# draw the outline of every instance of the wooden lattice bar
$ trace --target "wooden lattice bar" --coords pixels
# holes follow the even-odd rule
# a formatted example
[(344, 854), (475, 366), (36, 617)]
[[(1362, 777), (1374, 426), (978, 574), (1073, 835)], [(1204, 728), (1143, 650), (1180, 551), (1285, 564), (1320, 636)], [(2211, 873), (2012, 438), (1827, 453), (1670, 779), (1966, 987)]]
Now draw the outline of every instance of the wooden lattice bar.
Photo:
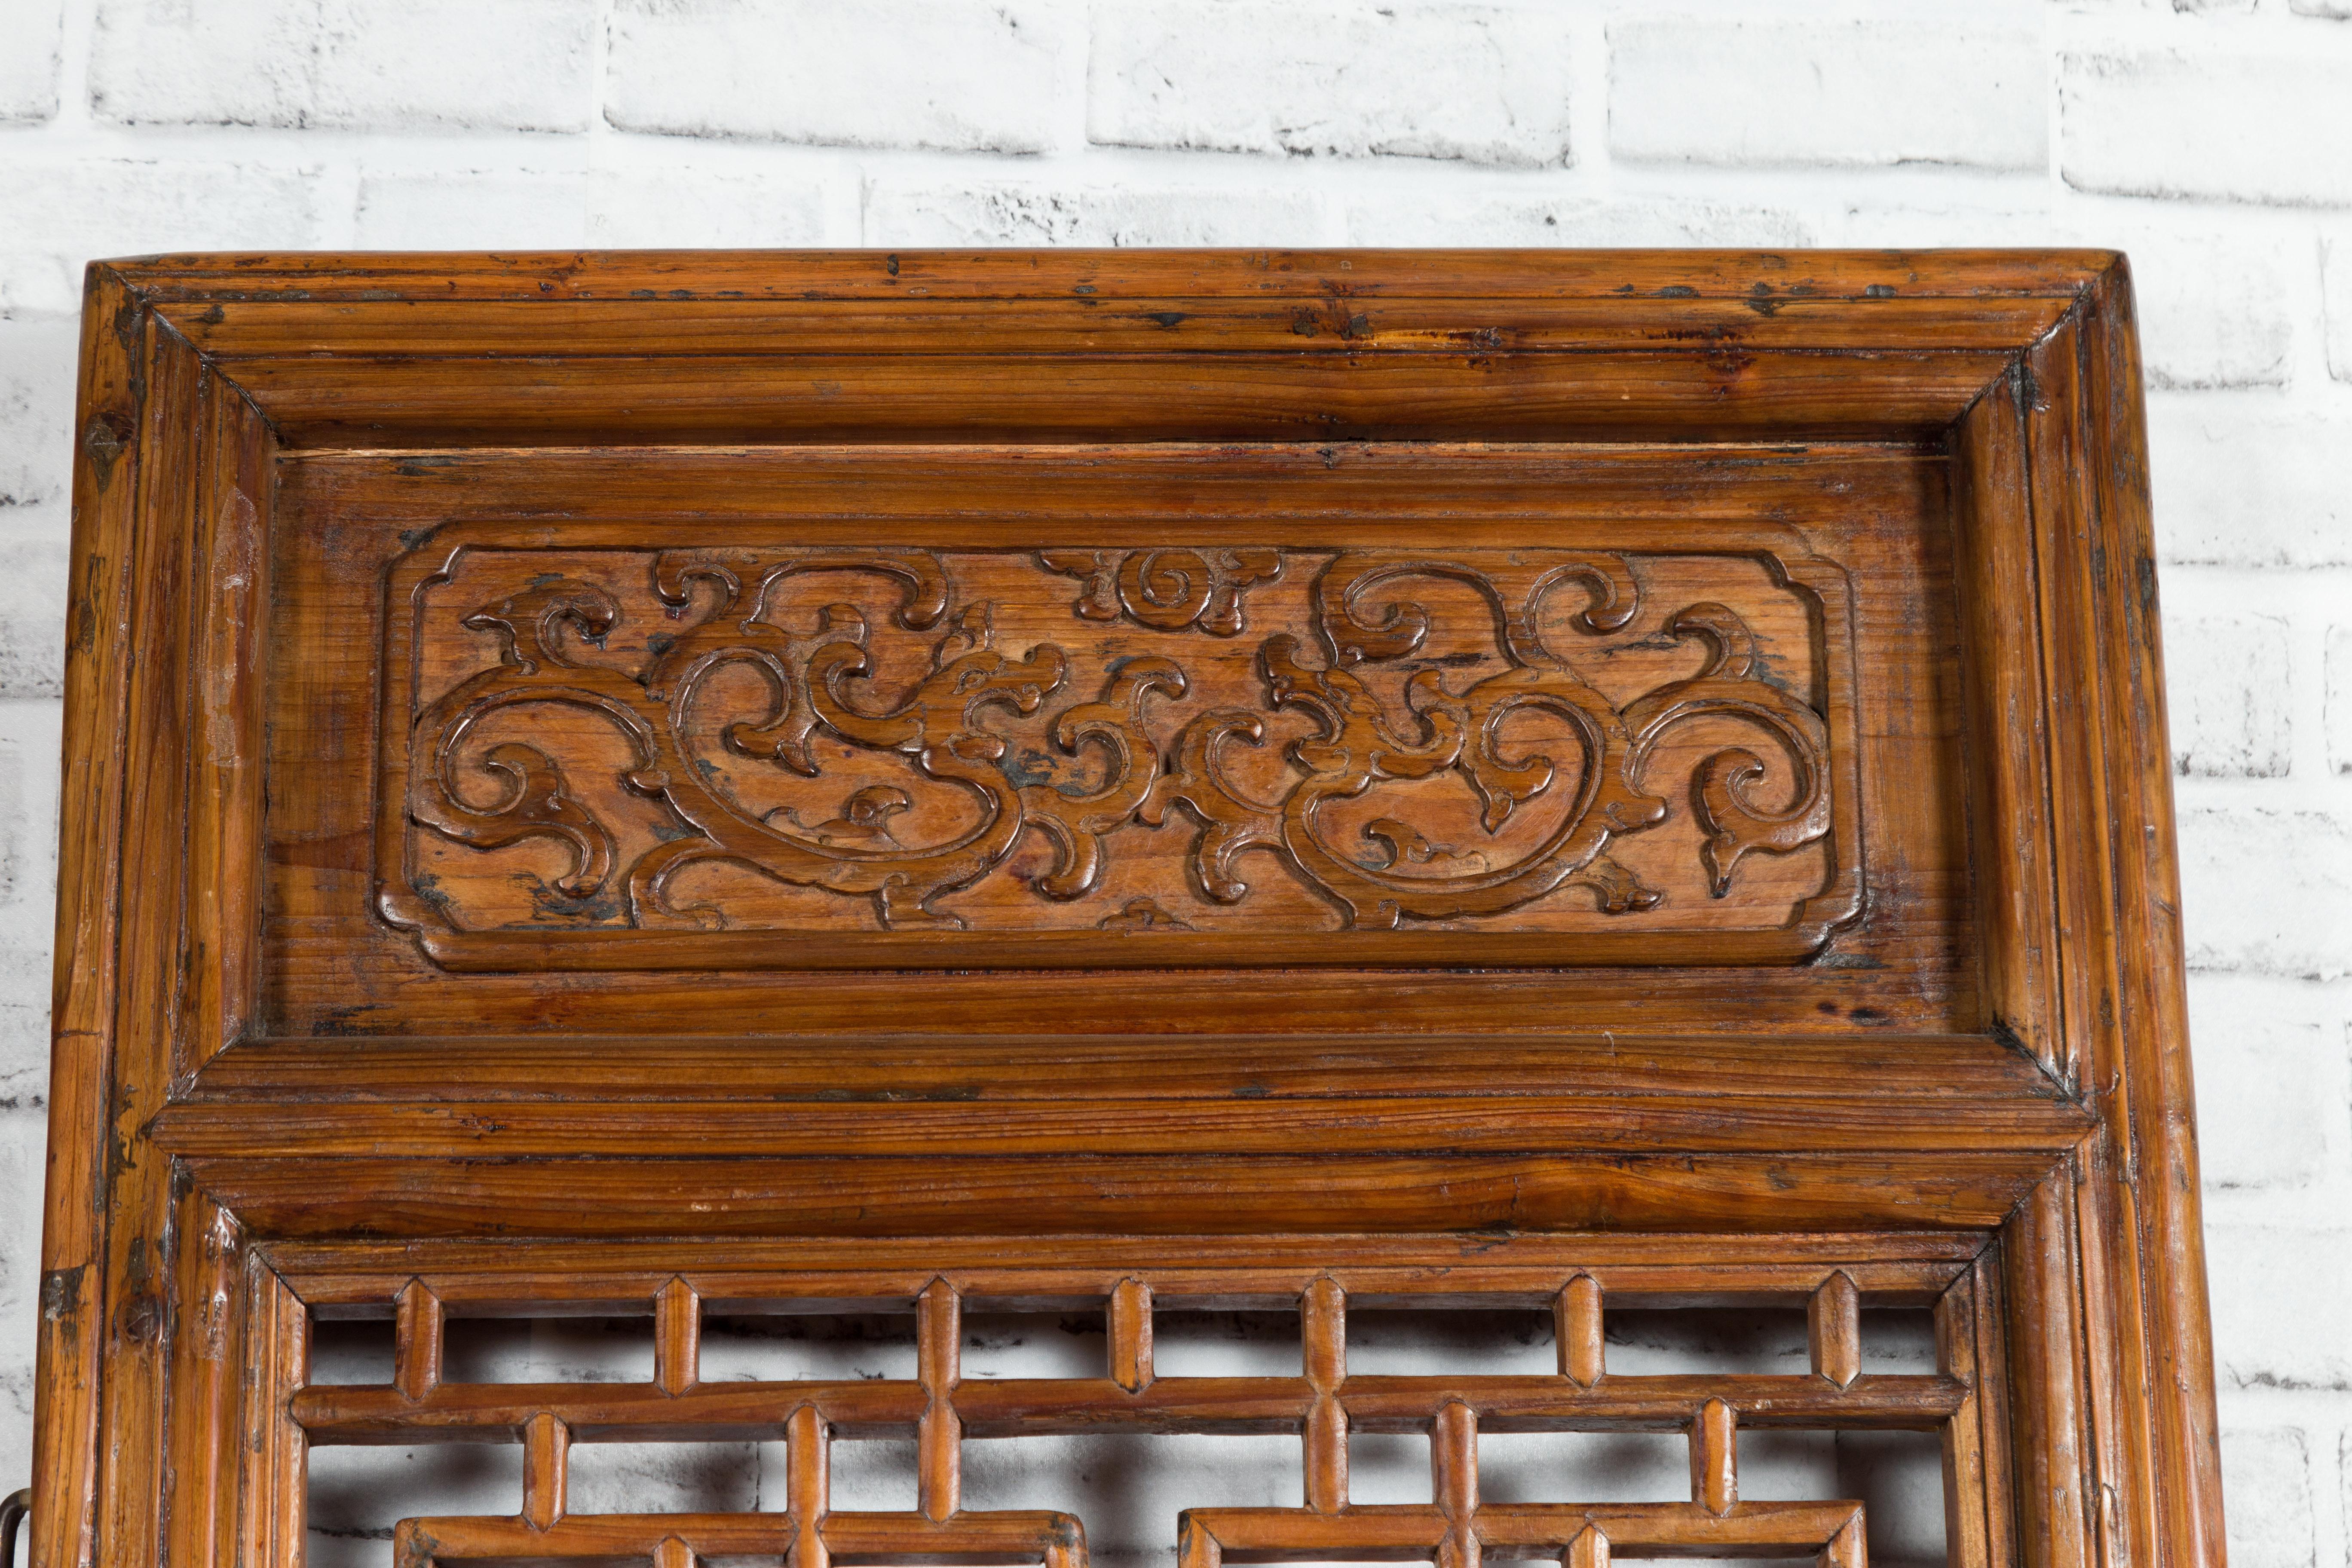
[[(1474, 1510), (1478, 1555), (1503, 1558), (1556, 1558), (1574, 1568), (1605, 1568), (1611, 1551), (1644, 1557), (1720, 1558), (1818, 1556), (1826, 1568), (1863, 1568), (1861, 1504), (1846, 1501), (1824, 1503), (1746, 1503), (1718, 1515), (1697, 1504), (1492, 1505)], [(1440, 1506), (1370, 1505), (1330, 1518), (1286, 1510), (1194, 1510), (1184, 1515), (1182, 1568), (1213, 1568), (1222, 1562), (1438, 1561), (1457, 1524)]]
[[(1297, 1435), (1302, 1441), (1302, 1500), (1298, 1509), (1192, 1510), (1181, 1526), (1184, 1563), (1430, 1557), (1443, 1568), (1475, 1568), (1483, 1554), (1604, 1562), (1609, 1552), (1696, 1556), (1819, 1554), (1826, 1563), (1859, 1564), (1859, 1504), (1742, 1504), (1737, 1480), (1740, 1426), (1944, 1431), (1952, 1485), (1968, 1494), (1976, 1445), (1974, 1273), (1954, 1271), (1937, 1308), (1939, 1371), (1928, 1373), (1862, 1373), (1863, 1279), (1911, 1300), (1911, 1278), (1865, 1256), (1814, 1270), (1778, 1300), (1808, 1308), (1811, 1369), (1801, 1373), (1610, 1373), (1602, 1363), (1605, 1266), (1570, 1268), (1539, 1298), (1523, 1289), (1524, 1265), (1456, 1264), (1443, 1298), (1453, 1309), (1546, 1300), (1560, 1339), (1557, 1373), (1354, 1374), (1347, 1368), (1348, 1290), (1331, 1274), (1316, 1275), (1297, 1296), (1302, 1364), (1298, 1376), (1162, 1377), (1153, 1371), (1154, 1318), (1167, 1299), (1150, 1268), (1120, 1277), (1090, 1301), (1104, 1316), (1108, 1374), (1098, 1378), (961, 1378), (963, 1290), (944, 1276), (912, 1295), (917, 1375), (910, 1379), (701, 1382), (695, 1354), (709, 1301), (683, 1275), (652, 1292), (656, 1370), (650, 1382), (476, 1384), (439, 1378), (445, 1298), (415, 1278), (394, 1290), (394, 1381), (386, 1386), (310, 1385), (293, 1392), (289, 1408), (312, 1445), (521, 1441), (525, 1451), (523, 1505), (516, 1517), (406, 1521), (399, 1534), (402, 1564), (635, 1560), (770, 1552), (806, 1568), (870, 1553), (893, 1560), (974, 1561), (996, 1552), (1045, 1563), (1083, 1561), (1083, 1535), (1063, 1517), (971, 1512), (961, 1507), (964, 1442), (1109, 1432)], [(787, 1445), (788, 1503), (782, 1516), (570, 1516), (564, 1509), (569, 1447), (574, 1443), (781, 1441)], [(1690, 1444), (1690, 1505), (1481, 1504), (1477, 1481), (1480, 1432), (1683, 1431)], [(837, 1437), (916, 1439), (920, 1504), (914, 1515), (835, 1513), (830, 1507), (828, 1450)], [(1421, 1433), (1430, 1444), (1433, 1501), (1426, 1508), (1354, 1504), (1348, 1496), (1348, 1436), (1354, 1432)], [(876, 1280), (840, 1272), (734, 1278), (718, 1289), (803, 1307), (887, 1299)], [(1089, 1276), (1024, 1275), (1035, 1305), (1083, 1299)], [(477, 1264), (436, 1270), (440, 1288), (467, 1301), (484, 1282)], [(1220, 1281), (1197, 1269), (1184, 1273), (1185, 1292), (1219, 1300)], [(604, 1281), (573, 1281), (601, 1298)]]
[(693, 1387), (699, 1382), (699, 1350), (702, 1313), (699, 1300), (691, 1285), (682, 1279), (672, 1279), (656, 1298), (656, 1384), (665, 1394), (677, 1394)]
[(1555, 1334), (1560, 1374), (1581, 1387), (1589, 1387), (1602, 1375), (1605, 1363), (1605, 1348), (1601, 1310), (1601, 1289), (1591, 1275), (1579, 1274), (1563, 1288), (1555, 1300)]
[(1852, 1279), (1843, 1271), (1832, 1274), (1816, 1291), (1809, 1304), (1809, 1351), (1815, 1373), (1842, 1387), (1850, 1384), (1860, 1372), (1859, 1290)]
[(867, 1564), (1038, 1564), (1042, 1568), (1083, 1568), (1086, 1559), (1083, 1525), (1066, 1513), (1006, 1511), (961, 1513), (942, 1523), (916, 1513), (835, 1513), (811, 1530), (795, 1514), (656, 1514), (568, 1516), (541, 1531), (516, 1519), (472, 1516), (415, 1519), (403, 1521), (395, 1534), (395, 1568), (510, 1565), (520, 1563), (651, 1563), (656, 1568), (687, 1568), (705, 1558), (768, 1557), (802, 1564), (828, 1562), (848, 1568)]
[(1602, 1299), (1616, 1307), (1805, 1306), (1831, 1274), (1844, 1272), (1874, 1306), (1931, 1307), (1984, 1249), (1985, 1237), (1969, 1232), (1910, 1231), (1864, 1235), (1520, 1236), (1489, 1238), (1338, 1236), (1183, 1237), (1180, 1246), (1151, 1238), (1074, 1237), (1057, 1240), (1053, 1266), (1007, 1265), (1002, 1244), (957, 1238), (698, 1242), (548, 1244), (533, 1248), (546, 1275), (461, 1243), (270, 1243), (271, 1264), (325, 1315), (383, 1315), (386, 1273), (424, 1281), (452, 1313), (489, 1317), (645, 1313), (673, 1279), (685, 1279), (709, 1312), (919, 1312), (923, 1297), (1023, 1311), (1099, 1309), (1125, 1279), (1148, 1276), (1160, 1310), (1297, 1309), (1308, 1289), (1328, 1277), (1359, 1307), (1478, 1307), (1555, 1310), (1563, 1292), (1589, 1293), (1595, 1324)]

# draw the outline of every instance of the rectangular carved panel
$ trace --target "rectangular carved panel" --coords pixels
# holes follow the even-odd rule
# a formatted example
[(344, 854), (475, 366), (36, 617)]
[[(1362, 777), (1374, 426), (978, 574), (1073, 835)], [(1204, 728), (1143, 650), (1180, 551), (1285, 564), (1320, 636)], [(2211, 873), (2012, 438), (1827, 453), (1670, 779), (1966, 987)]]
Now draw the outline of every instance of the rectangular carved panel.
[(1267, 937), (1324, 932), (1323, 963), (1786, 963), (1804, 957), (1862, 905), (1849, 596), (1844, 573), (1789, 531), (1712, 531), (1702, 550), (1655, 523), (1588, 528), (1526, 548), (1279, 548), (1247, 544), (1015, 550), (793, 544), (788, 530), (737, 525), (695, 539), (625, 524), (550, 531), (461, 522), (439, 529), (390, 569), (379, 834), (383, 911), (450, 969), (782, 968), (900, 963), (960, 931), (960, 962), (1255, 963)]

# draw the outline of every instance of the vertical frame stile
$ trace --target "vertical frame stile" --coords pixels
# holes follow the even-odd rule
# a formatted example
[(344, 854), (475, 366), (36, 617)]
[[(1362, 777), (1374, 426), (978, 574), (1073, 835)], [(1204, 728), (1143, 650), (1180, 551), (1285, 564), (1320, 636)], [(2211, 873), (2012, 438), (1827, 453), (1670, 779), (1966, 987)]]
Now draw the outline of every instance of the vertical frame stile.
[(1969, 1310), (1973, 1326), (1972, 1349), (1978, 1373), (1975, 1394), (1979, 1414), (1978, 1442), (1983, 1457), (1983, 1503), (1988, 1556), (1994, 1564), (2016, 1563), (2019, 1525), (2016, 1489), (2018, 1471), (2011, 1415), (2012, 1384), (2006, 1337), (2006, 1300), (1999, 1239), (1976, 1259), (1969, 1272)]
[(2084, 391), (2086, 468), (2097, 479), (2102, 567), (2094, 577), (2098, 638), (2092, 651), (2103, 672), (2101, 729), (2106, 812), (2116, 826), (2112, 863), (2116, 946), (2124, 960), (2116, 1011), (2122, 1050), (2098, 1067), (2108, 1099), (2116, 1250), (2137, 1264), (2131, 1296), (2117, 1301), (2133, 1426), (2144, 1436), (2147, 1468), (2129, 1478), (2147, 1531), (2169, 1568), (2213, 1568), (2226, 1560), (2191, 1070), (2186, 1015), (2185, 959), (2146, 441), (2146, 418), (2129, 268), (2119, 257), (2091, 287), (2086, 301)]
[(2020, 374), (2013, 371), (1990, 384), (1955, 426), (1952, 440), (1962, 673), (1966, 698), (1972, 866), (1980, 889), (1979, 916), (1989, 1028), (2056, 1075), (2062, 1071), (2063, 1048), (2051, 1005), (2059, 946), (2053, 904), (2048, 809), (2046, 710)]
[(249, 1304), (243, 1238), (233, 1215), (181, 1179), (177, 1185), (172, 1291), (177, 1305), (172, 1324), (167, 1474), (172, 1490), (168, 1512), (168, 1562), (193, 1564), (233, 1562), (236, 1533), (236, 1497), (240, 1448), (240, 1377), (249, 1356), (243, 1340)]
[(2145, 1445), (2131, 1442), (2122, 1414), (2120, 1374), (2127, 1332), (2117, 1331), (2117, 1307), (2109, 1255), (2114, 1225), (2111, 1185), (2096, 1173), (2106, 1161), (2105, 1150), (2090, 1150), (2072, 1185), (2069, 1216), (2080, 1256), (2079, 1290), (2084, 1334), (2084, 1414), (2093, 1468), (2091, 1501), (2095, 1535), (2094, 1548), (2100, 1568), (2116, 1568), (2137, 1561), (2134, 1540), (2148, 1538), (2149, 1524), (2127, 1503), (2121, 1478), (2146, 1468)]
[(145, 420), (155, 342), (152, 321), (116, 270), (93, 264), (86, 276), (73, 479), (73, 574), (67, 614), (72, 649), (65, 668), (58, 892), (51, 1025), (52, 1052), (35, 1422), (35, 1499), (29, 1562), (37, 1568), (78, 1568), (93, 1563), (99, 1548), (97, 1505), (111, 1200), (108, 1106), (114, 1073), (126, 717), (131, 689), (131, 644), (137, 504), (151, 447)]
[[(2095, 311), (2088, 301), (2025, 356), (2026, 410), (2037, 570), (2042, 584), (2043, 641), (2050, 668), (2051, 797), (2053, 827), (2063, 842), (2084, 847), (2054, 866), (2062, 949), (2068, 957), (2059, 1001), (2064, 1037), (2072, 1042), (2065, 1075), (2069, 1082), (2116, 1089), (2118, 1006), (2124, 968), (2116, 921), (2108, 909), (2116, 819), (2108, 807), (2103, 777), (2106, 671), (2097, 645), (2097, 587), (2108, 570), (2089, 445), (2094, 422), (2085, 397), (2084, 360)], [(2081, 1179), (2074, 1190), (2081, 1247), (2083, 1317), (2087, 1327), (2086, 1403), (2098, 1479), (2096, 1551), (2102, 1564), (2138, 1561), (2139, 1542), (2158, 1540), (2157, 1487), (2123, 1481), (2149, 1472), (2146, 1424), (2126, 1420), (2124, 1390), (2140, 1381), (2142, 1337), (2129, 1328), (2143, 1317), (2137, 1269), (2115, 1268), (2126, 1222), (2133, 1139), (2115, 1121), (2128, 1121), (2128, 1090), (2107, 1097), (2108, 1115), (2120, 1099), (2125, 1116), (2112, 1120), (2107, 1137), (2083, 1152)]]
[(262, 777), (264, 717), (261, 700), (269, 594), (267, 521), (273, 504), (276, 444), (266, 421), (236, 388), (212, 374), (205, 410), (206, 458), (190, 546), (191, 661), (189, 707), (194, 718), (188, 756), (188, 963), (183, 1028), (173, 1040), (173, 1076), (179, 1082), (244, 1032), (254, 1016), (259, 975), (260, 869), (264, 863)]
[(1977, 1359), (1977, 1303), (1973, 1268), (1946, 1289), (1934, 1307), (1938, 1369), (1968, 1383), (1969, 1391), (1960, 1411), (1943, 1426), (1941, 1437), (1948, 1561), (1952, 1568), (1992, 1568), (1991, 1538), (1987, 1506), (1988, 1467), (1984, 1440), (1984, 1382)]
[(181, 991), (186, 910), (188, 826), (184, 766), (189, 737), (191, 546), (215, 429), (209, 414), (218, 384), (184, 339), (151, 324), (155, 339), (144, 415), (152, 458), (142, 470), (138, 514), (142, 567), (136, 579), (132, 622), (143, 672), (127, 718), (126, 744), (140, 763), (126, 783), (121, 854), (126, 866), (138, 868), (142, 896), (124, 904), (121, 928), (121, 981), (115, 994), (117, 1070), (104, 1121), (119, 1152), (112, 1162), (104, 1313), (107, 1366), (100, 1419), (109, 1436), (100, 1448), (99, 1527), (113, 1552), (142, 1559), (162, 1554), (168, 1351), (179, 1306), (169, 1289), (173, 1251), (173, 1161), (139, 1131), (164, 1105), (184, 999)]
[(2058, 843), (2081, 847), (2079, 852), (2053, 858), (2051, 872), (2053, 915), (2062, 963), (2053, 1000), (2059, 1046), (2058, 1078), (2079, 1091), (2093, 1063), (2113, 1058), (2117, 954), (2110, 921), (2102, 916), (2104, 868), (2111, 862), (2111, 825), (2099, 796), (2101, 679), (2087, 637), (2095, 614), (2097, 490), (2084, 447), (2083, 385), (2079, 360), (2084, 334), (2080, 310), (2024, 355), (2021, 364), (2027, 490), (2048, 719), (2048, 793), (2051, 830)]
[(246, 1252), (247, 1354), (238, 1427), (242, 1461), (236, 1496), (237, 1552), (226, 1561), (241, 1568), (298, 1568), (302, 1560), (307, 1518), (307, 1436), (289, 1409), (293, 1394), (309, 1381), (310, 1317), (307, 1307), (254, 1248)]
[(2077, 1292), (2078, 1265), (2073, 1240), (2071, 1175), (2063, 1170), (2038, 1184), (2003, 1231), (2001, 1252), (2006, 1273), (2007, 1319), (2020, 1560), (2029, 1568), (2089, 1568), (2095, 1549), (2093, 1502), (2086, 1489), (2095, 1484), (2085, 1426), (2082, 1330)]

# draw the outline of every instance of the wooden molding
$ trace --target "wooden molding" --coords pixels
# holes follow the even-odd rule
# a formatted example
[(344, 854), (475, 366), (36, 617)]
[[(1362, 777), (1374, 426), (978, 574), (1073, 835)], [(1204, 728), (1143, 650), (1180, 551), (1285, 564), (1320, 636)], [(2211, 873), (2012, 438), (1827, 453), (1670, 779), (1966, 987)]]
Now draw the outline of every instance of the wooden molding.
[[(961, 1507), (961, 1444), (1082, 1424), (1299, 1434), (1307, 1506), (1189, 1515), (1184, 1560), (1364, 1551), (1468, 1563), (1483, 1542), (1592, 1564), (1654, 1547), (1859, 1561), (1856, 1504), (1739, 1501), (1737, 1435), (1758, 1421), (1912, 1423), (1943, 1432), (1954, 1563), (2220, 1568), (2222, 1539), (2140, 377), (2126, 266), (2110, 252), (1107, 252), (162, 257), (90, 268), (80, 393), (33, 1552), (42, 1565), (298, 1562), (305, 1443), (473, 1431), (526, 1445), (529, 1503), (516, 1519), (409, 1521), (404, 1563), (517, 1556), (972, 1553), (1076, 1568), (1080, 1521)], [(712, 1303), (828, 1300), (921, 1313), (921, 1378), (798, 1396), (697, 1382), (698, 1314)], [(792, 1446), (793, 1511), (773, 1517), (567, 1515), (571, 1443), (769, 1427)], [(643, 1387), (461, 1389), (437, 1378), (443, 1311), (559, 1300), (625, 1304), (660, 1320), (661, 1375)], [(1477, 1431), (1633, 1420), (1692, 1433), (1694, 1502), (1567, 1513), (1478, 1500)], [(1433, 1390), (1346, 1372), (1348, 1302), (1515, 1302), (1559, 1312), (1560, 1374)], [(1601, 1353), (1604, 1302), (1809, 1305), (1814, 1368), (1792, 1380), (1616, 1378)], [(961, 1384), (954, 1326), (965, 1297), (1099, 1307), (1115, 1352), (1100, 1380)], [(1311, 1331), (1297, 1379), (1155, 1378), (1150, 1313), (1184, 1301), (1296, 1304)], [(825, 1444), (864, 1430), (919, 1438), (924, 1503), (915, 1515), (829, 1514)], [(1349, 1428), (1429, 1431), (1437, 1500), (1393, 1514), (1347, 1504)], [(395, 1317), (402, 1371), (382, 1390), (308, 1386), (307, 1324), (318, 1311)], [(1911, 1383), (1856, 1369), (1857, 1310), (1933, 1304), (1941, 1370)]]

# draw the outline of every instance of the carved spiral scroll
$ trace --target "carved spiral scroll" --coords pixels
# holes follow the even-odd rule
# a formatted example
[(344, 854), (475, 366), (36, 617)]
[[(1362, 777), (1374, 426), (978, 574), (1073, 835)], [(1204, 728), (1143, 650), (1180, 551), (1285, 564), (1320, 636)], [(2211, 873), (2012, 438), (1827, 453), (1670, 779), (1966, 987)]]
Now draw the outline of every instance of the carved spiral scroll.
[[(1194, 686), (1179, 659), (1158, 653), (1111, 658), (1087, 673), (1054, 641), (1000, 650), (992, 605), (961, 602), (947, 563), (932, 552), (815, 550), (769, 553), (665, 552), (650, 558), (652, 597), (677, 629), (646, 637), (635, 668), (596, 656), (625, 616), (608, 589), (559, 575), (475, 609), (461, 624), (496, 639), (498, 664), (467, 676), (415, 716), (406, 811), (425, 829), (483, 851), (543, 838), (568, 852), (553, 892), (583, 901), (618, 891), (617, 917), (636, 927), (726, 925), (727, 910), (678, 896), (688, 868), (723, 863), (787, 885), (867, 900), (888, 929), (961, 924), (932, 901), (1005, 869), (1034, 829), (1026, 888), (1052, 903), (1103, 890), (1121, 832), (1189, 823), (1192, 890), (1213, 909), (1249, 898), (1245, 858), (1261, 853), (1361, 928), (1495, 917), (1574, 888), (1611, 916), (1656, 910), (1665, 898), (1609, 853), (1611, 842), (1655, 828), (1686, 797), (1710, 893), (1726, 898), (1748, 856), (1789, 854), (1832, 833), (1830, 728), (1811, 702), (1770, 678), (1748, 625), (1725, 603), (1692, 602), (1664, 618), (1649, 647), (1699, 645), (1700, 668), (1616, 702), (1580, 670), (1579, 648), (1633, 627), (1644, 595), (1632, 563), (1616, 553), (1338, 552), (1305, 586), (1302, 629), (1265, 636), (1254, 656), (1263, 705), (1212, 707), (1170, 722)], [(1035, 564), (1082, 580), (1076, 618), (1228, 637), (1243, 630), (1244, 592), (1279, 582), (1286, 563), (1271, 549), (1041, 552)], [(541, 705), (566, 706), (612, 728), (626, 747), (618, 785), (666, 811), (660, 839), (622, 865), (621, 841), (543, 747), (482, 728), (494, 716)], [(873, 760), (829, 814), (756, 809), (697, 753), (695, 737), (716, 736), (727, 754), (801, 780), (823, 778), (843, 753)], [(1481, 841), (1442, 843), (1382, 790), (1453, 773), (1475, 794)], [(1502, 658), (1422, 658), (1440, 616), (1416, 587), (1440, 582), (1469, 586), (1486, 605), (1488, 625), (1448, 627), (1449, 637), (1484, 635)], [(1750, 738), (1706, 753), (1682, 780), (1654, 776), (1669, 733), (1697, 721), (1730, 721)], [(1131, 898), (1096, 930), (1182, 933), (1199, 925), (1152, 900)], [(928, 637), (929, 668), (882, 682), (875, 628)], [(971, 806), (952, 830), (916, 833), (913, 788), (959, 791)], [(792, 616), (779, 607), (782, 584), (824, 575), (844, 596)], [(1038, 749), (1013, 757), (1002, 722), (1033, 713), (1049, 725)], [(1267, 756), (1270, 717), (1298, 714), (1311, 731)], [(1544, 814), (1509, 828), (1538, 800)]]

